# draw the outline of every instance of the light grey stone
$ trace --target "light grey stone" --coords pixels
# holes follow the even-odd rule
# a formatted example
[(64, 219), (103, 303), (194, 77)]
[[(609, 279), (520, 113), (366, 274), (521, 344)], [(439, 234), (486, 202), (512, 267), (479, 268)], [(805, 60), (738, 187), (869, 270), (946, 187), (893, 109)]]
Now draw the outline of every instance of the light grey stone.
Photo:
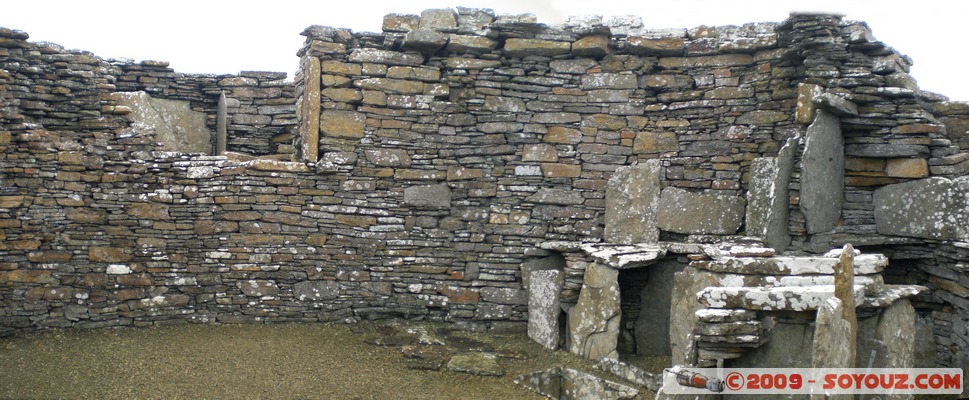
[(789, 223), (789, 187), (794, 166), (794, 158), (798, 145), (798, 138), (790, 138), (779, 152), (777, 157), (765, 157), (752, 160), (750, 186), (747, 196), (746, 225), (747, 235), (761, 237), (765, 243), (777, 252), (783, 252), (792, 240), (788, 229)]
[(807, 230), (810, 234), (830, 231), (835, 227), (841, 216), (841, 211), (844, 198), (844, 144), (838, 118), (823, 110), (818, 110), (814, 120), (807, 129), (804, 152), (802, 156), (801, 175), (800, 208), (804, 214)]
[[(911, 368), (916, 367), (915, 350), (917, 340), (916, 331), (916, 319), (915, 310), (908, 299), (899, 299), (886, 308), (880, 310), (880, 314), (863, 321), (859, 321), (859, 332), (866, 332), (858, 337), (857, 364), (865, 367), (871, 359), (873, 368)], [(872, 360), (872, 351), (875, 352)]]
[(425, 29), (416, 29), (405, 34), (402, 46), (405, 49), (418, 51), (425, 54), (431, 54), (436, 52), (445, 46), (449, 40), (447, 35), (433, 30)]
[(155, 99), (143, 91), (118, 93), (118, 105), (131, 108), (132, 128), (140, 132), (153, 133), (156, 140), (162, 143), (163, 148), (167, 150), (188, 153), (212, 153), (212, 133), (207, 127), (205, 113), (192, 110), (188, 101), (180, 100)]
[(247, 296), (253, 297), (274, 296), (278, 294), (281, 291), (274, 281), (268, 280), (242, 280), (237, 282), (237, 287)]
[(585, 199), (582, 195), (582, 193), (571, 190), (547, 188), (541, 188), (534, 194), (525, 199), (526, 201), (534, 203), (566, 205), (576, 205), (583, 204)]
[(335, 281), (302, 281), (294, 284), (293, 287), (294, 296), (297, 300), (304, 301), (335, 299), (339, 296), (339, 284)]
[(742, 197), (690, 192), (681, 188), (670, 187), (662, 190), (657, 213), (657, 226), (662, 230), (686, 234), (735, 234), (743, 222), (746, 201)]
[(710, 272), (689, 267), (674, 273), (673, 286), (671, 297), (669, 333), (670, 347), (673, 365), (686, 365), (690, 358), (689, 354), (692, 331), (697, 323), (696, 311), (707, 307), (699, 303), (697, 293), (704, 288), (721, 285), (719, 276)]
[(656, 243), (659, 239), (656, 215), (659, 205), (662, 181), (664, 170), (659, 160), (650, 160), (645, 163), (618, 168), (608, 182), (606, 188), (606, 201), (604, 238), (606, 242), (622, 244), (649, 243)]
[(437, 208), (449, 208), (451, 201), (451, 189), (445, 184), (439, 184), (435, 185), (429, 185), (413, 186), (409, 187), (404, 190), (404, 203), (420, 207)]
[(955, 180), (938, 177), (890, 185), (877, 189), (873, 196), (875, 207), (875, 220), (877, 232), (881, 234), (924, 238), (942, 240), (962, 240), (969, 237), (969, 199), (969, 178), (962, 177)]
[(853, 144), (845, 146), (845, 154), (853, 157), (872, 158), (926, 158), (930, 155), (929, 146), (904, 144), (891, 144), (873, 143), (871, 144)]
[(587, 265), (577, 304), (568, 313), (568, 330), (567, 334), (569, 351), (584, 358), (596, 360), (607, 358), (618, 358), (617, 346), (621, 316), (619, 287), (618, 282), (618, 270), (594, 263)]
[(855, 341), (851, 334), (851, 326), (853, 321), (847, 321), (843, 316), (844, 306), (838, 298), (833, 297), (826, 300), (818, 310), (815, 325), (815, 330), (812, 348), (812, 368), (855, 368)]
[(559, 323), (561, 291), (564, 283), (563, 271), (558, 269), (541, 269), (531, 271), (528, 284), (528, 336), (533, 340), (549, 350), (554, 350), (558, 348), (560, 340), (560, 328)]
[(457, 28), (458, 24), (458, 14), (452, 9), (449, 8), (445, 9), (429, 9), (422, 11), (419, 25), (419, 29), (448, 30)]

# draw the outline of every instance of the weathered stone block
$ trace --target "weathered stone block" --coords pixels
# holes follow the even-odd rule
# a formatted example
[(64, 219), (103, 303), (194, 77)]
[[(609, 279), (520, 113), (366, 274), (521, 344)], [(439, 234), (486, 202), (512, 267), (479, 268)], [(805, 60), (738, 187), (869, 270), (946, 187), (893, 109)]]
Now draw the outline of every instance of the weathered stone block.
[(439, 32), (427, 29), (417, 29), (409, 32), (405, 35), (402, 45), (403, 49), (414, 50), (426, 54), (432, 54), (444, 47), (448, 40), (448, 35)]
[(789, 223), (789, 187), (794, 167), (794, 161), (799, 139), (796, 137), (788, 140), (778, 153), (778, 157), (766, 157), (754, 159), (751, 164), (751, 176), (747, 198), (746, 227), (748, 235), (761, 237), (767, 245), (781, 253), (790, 244)]
[(418, 28), (420, 21), (420, 16), (409, 14), (388, 14), (383, 17), (382, 30), (385, 32), (407, 32)]
[(370, 63), (388, 65), (421, 65), (424, 61), (424, 57), (417, 53), (404, 53), (393, 51), (368, 48), (357, 48), (352, 51), (348, 58), (349, 61), (359, 63)]
[(754, 125), (772, 125), (776, 123), (785, 121), (789, 118), (789, 114), (777, 111), (761, 110), (747, 112), (738, 117), (736, 122), (737, 124)]
[(560, 126), (551, 126), (547, 128), (547, 132), (543, 138), (544, 142), (562, 144), (579, 144), (582, 140), (582, 132), (577, 129)]
[(521, 112), (525, 111), (525, 104), (523, 100), (511, 97), (487, 96), (486, 95), (483, 106), (484, 110), (499, 112)]
[(635, 89), (639, 87), (638, 78), (635, 74), (609, 73), (596, 73), (584, 75), (581, 78), (580, 88), (585, 89)]
[(438, 82), (441, 78), (441, 74), (440, 70), (432, 68), (419, 68), (413, 67), (393, 66), (388, 68), (387, 75), (388, 78), (400, 79), (417, 80), (428, 82)]
[(409, 187), (404, 190), (404, 203), (420, 207), (437, 208), (449, 208), (451, 201), (451, 189), (445, 184), (440, 184), (436, 185), (431, 185), (413, 186)]
[(347, 138), (363, 138), (366, 126), (366, 118), (364, 114), (355, 111), (335, 110), (324, 110), (320, 120), (320, 131), (327, 136)]
[(371, 163), (377, 166), (396, 167), (402, 167), (406, 168), (410, 167), (412, 161), (406, 150), (400, 149), (375, 149), (373, 150), (367, 150), (365, 153), (367, 160)]
[(445, 9), (428, 9), (421, 12), (419, 27), (420, 29), (441, 30), (446, 30), (453, 29), (458, 27), (458, 14), (452, 9), (449, 8)]
[(553, 56), (569, 54), (571, 47), (570, 42), (563, 42), (547, 40), (513, 38), (507, 40), (503, 49), (506, 55), (510, 57), (521, 58), (532, 55), (539, 56)]
[(657, 132), (648, 131), (644, 132), (637, 132), (633, 144), (633, 153), (654, 153), (677, 152), (679, 143), (677, 136), (674, 132)]
[(955, 180), (935, 177), (886, 186), (876, 190), (873, 196), (875, 208), (875, 222), (878, 233), (889, 235), (927, 238), (941, 240), (961, 240), (969, 237), (969, 202), (966, 197), (969, 193), (969, 178), (959, 178)]
[(385, 78), (367, 78), (355, 81), (353, 86), (368, 90), (375, 90), (393, 94), (413, 95), (423, 93), (425, 85), (421, 82), (408, 80)]
[(450, 57), (444, 61), (445, 66), (450, 69), (471, 69), (476, 70), (492, 68), (497, 68), (501, 66), (501, 61), (495, 60), (483, 60), (475, 58)]
[(627, 48), (630, 53), (638, 55), (652, 55), (669, 56), (682, 55), (685, 50), (685, 39), (671, 37), (663, 38), (628, 37), (626, 43)]
[(348, 88), (325, 88), (320, 91), (321, 95), (334, 101), (349, 103), (359, 103), (364, 98), (360, 90)]
[(556, 350), (559, 345), (560, 330), (559, 321), (559, 316), (562, 312), (560, 306), (561, 292), (564, 282), (564, 276), (562, 270), (552, 269), (531, 270), (528, 285), (528, 336), (549, 350)]
[(211, 152), (211, 139), (213, 134), (207, 127), (205, 113), (192, 110), (188, 101), (180, 100), (154, 99), (145, 92), (118, 92), (118, 105), (130, 108), (132, 111), (129, 115), (134, 122), (133, 127), (137, 129), (151, 129), (155, 139), (161, 142), (166, 149), (173, 151), (207, 153)]
[(534, 194), (526, 198), (526, 201), (535, 203), (567, 205), (576, 205), (583, 204), (585, 200), (581, 193), (572, 190), (548, 188), (541, 188)]
[(605, 242), (622, 244), (655, 243), (659, 238), (656, 215), (659, 204), (664, 168), (659, 160), (649, 160), (642, 164), (618, 168), (608, 182), (606, 189), (605, 229), (604, 234)]
[(487, 53), (496, 48), (497, 42), (486, 37), (471, 35), (465, 35), (451, 34), (445, 49), (447, 53), (462, 54), (480, 54)]
[(88, 259), (94, 262), (127, 262), (132, 260), (133, 256), (127, 252), (127, 250), (123, 248), (111, 247), (101, 247), (93, 246), (89, 248)]
[(660, 59), (658, 65), (663, 68), (699, 68), (722, 67), (743, 66), (753, 64), (753, 56), (745, 54), (729, 54), (727, 55), (701, 56), (693, 57), (668, 57)]
[(362, 68), (360, 64), (343, 62), (334, 60), (324, 60), (320, 62), (320, 68), (321, 72), (329, 74), (344, 75), (346, 76), (361, 75)]
[(908, 159), (891, 159), (887, 160), (885, 171), (887, 175), (892, 177), (913, 178), (924, 178), (929, 176), (929, 167), (926, 159), (916, 158), (910, 158)]
[(279, 294), (280, 290), (276, 283), (271, 280), (243, 280), (237, 282), (236, 286), (240, 289), (241, 292), (247, 296), (253, 297), (274, 296)]
[(554, 163), (542, 163), (541, 169), (544, 176), (548, 178), (563, 177), (576, 178), (580, 176), (582, 171), (581, 165), (574, 164)]
[(678, 188), (671, 187), (663, 190), (661, 196), (657, 212), (657, 224), (660, 229), (673, 232), (688, 234), (735, 234), (743, 221), (745, 206), (745, 201), (742, 197), (695, 193)]
[(858, 322), (845, 320), (843, 316), (843, 305), (839, 299), (833, 297), (826, 300), (821, 307), (817, 310), (817, 314), (812, 351), (812, 368), (853, 368), (855, 362), (856, 342), (852, 334), (851, 326)]
[(553, 145), (547, 144), (533, 144), (531, 145), (524, 145), (522, 153), (522, 161), (554, 162), (558, 161), (558, 151)]
[(572, 43), (571, 48), (572, 54), (577, 57), (603, 58), (611, 52), (609, 44), (609, 36), (605, 35), (594, 35), (584, 37)]
[(844, 148), (839, 119), (820, 109), (813, 123), (808, 127), (805, 139), (804, 152), (802, 156), (800, 208), (804, 214), (808, 233), (826, 232), (834, 228), (841, 216), (844, 194)]
[(618, 270), (593, 263), (588, 265), (584, 275), (582, 286), (577, 304), (568, 313), (568, 348), (570, 352), (585, 358), (596, 360), (607, 358), (618, 359), (617, 347), (621, 315), (618, 276)]
[(451, 181), (464, 180), (468, 180), (482, 178), (484, 174), (483, 170), (475, 168), (459, 167), (449, 167), (447, 171), (447, 180)]
[(339, 296), (339, 284), (334, 281), (303, 281), (293, 284), (293, 290), (294, 296), (297, 300), (304, 301), (310, 301), (334, 299)]

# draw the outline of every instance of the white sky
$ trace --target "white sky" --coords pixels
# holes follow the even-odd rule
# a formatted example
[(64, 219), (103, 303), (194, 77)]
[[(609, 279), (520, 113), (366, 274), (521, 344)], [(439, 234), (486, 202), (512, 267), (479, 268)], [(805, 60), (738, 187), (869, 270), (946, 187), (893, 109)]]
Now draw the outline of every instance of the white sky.
[(33, 41), (50, 41), (67, 47), (88, 50), (103, 58), (129, 58), (137, 60), (166, 60), (176, 71), (199, 73), (237, 73), (242, 70), (285, 71), (292, 75), (298, 64), (296, 53), (305, 39), (298, 34), (308, 25), (320, 25), (350, 28), (355, 31), (380, 31), (383, 15), (391, 13), (419, 14), (423, 9), (463, 6), (489, 8), (500, 14), (534, 13), (541, 22), (551, 25), (561, 23), (570, 15), (639, 15), (649, 28), (687, 28), (702, 25), (739, 25), (747, 22), (782, 21), (793, 11), (830, 11), (845, 14), (847, 19), (867, 21), (877, 39), (912, 57), (916, 63), (911, 72), (923, 89), (943, 94), (954, 100), (969, 101), (969, 82), (962, 74), (969, 54), (964, 45), (964, 25), (969, 14), (969, 1), (945, 0), (898, 1), (894, 0), (588, 0), (421, 0), (399, 1), (384, 0), (348, 1), (318, 0), (311, 2), (288, 0), (243, 1), (179, 0), (144, 2), (126, 0), (72, 1), (19, 0), (4, 2), (0, 16), (0, 26), (27, 31)]

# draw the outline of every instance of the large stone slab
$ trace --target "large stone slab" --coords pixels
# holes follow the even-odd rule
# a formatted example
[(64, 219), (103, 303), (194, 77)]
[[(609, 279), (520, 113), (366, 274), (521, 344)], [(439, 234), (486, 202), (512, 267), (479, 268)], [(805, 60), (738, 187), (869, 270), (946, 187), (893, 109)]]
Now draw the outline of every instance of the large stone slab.
[(915, 237), (942, 240), (963, 240), (969, 237), (969, 201), (966, 196), (969, 192), (969, 178), (961, 177), (954, 180), (938, 177), (890, 185), (880, 188), (874, 192), (875, 218), (877, 232), (886, 235)]
[(213, 133), (209, 130), (206, 124), (206, 114), (192, 110), (188, 101), (178, 100), (155, 99), (143, 91), (136, 92), (124, 92), (118, 93), (118, 106), (128, 106), (132, 111), (130, 115), (134, 129), (144, 131), (153, 132), (156, 140), (162, 143), (163, 147), (167, 150), (191, 153), (211, 153)]
[(577, 304), (570, 311), (568, 317), (568, 330), (567, 334), (569, 351), (584, 358), (599, 360), (606, 358), (618, 358), (617, 347), (621, 315), (619, 286), (618, 281), (618, 270), (597, 264), (592, 262), (586, 269), (582, 286)]
[(691, 335), (698, 320), (695, 312), (706, 307), (698, 302), (697, 293), (704, 288), (722, 285), (717, 274), (690, 267), (688, 267), (674, 274), (670, 309), (669, 338), (673, 365), (684, 365), (688, 363), (690, 349)]
[(662, 191), (657, 211), (657, 226), (661, 229), (667, 231), (686, 234), (735, 234), (743, 222), (746, 201), (742, 197), (690, 192), (681, 188), (670, 187)]
[(607, 182), (606, 193), (605, 230), (605, 242), (623, 244), (646, 243), (656, 243), (659, 239), (656, 214), (660, 199), (662, 178), (664, 170), (659, 160), (650, 160), (645, 163), (619, 168)]
[[(692, 262), (694, 267), (716, 272), (750, 275), (830, 275), (834, 274), (834, 268), (838, 261), (836, 257), (804, 257), (779, 256), (770, 258), (748, 257), (724, 257), (713, 260)], [(888, 264), (888, 258), (881, 254), (863, 254), (855, 257), (855, 272), (860, 275), (869, 275), (881, 273)]]
[[(709, 287), (700, 291), (697, 295), (701, 304), (716, 308), (740, 308), (750, 310), (775, 311), (811, 311), (819, 309), (829, 298), (835, 297), (835, 286), (828, 285), (805, 287), (800, 286), (792, 287), (772, 287), (768, 288), (754, 287)], [(853, 290), (855, 302), (859, 304), (864, 300), (865, 292), (865, 286), (855, 285)]]
[(789, 222), (789, 187), (794, 166), (794, 161), (799, 139), (791, 138), (785, 144), (779, 152), (777, 157), (765, 157), (752, 160), (750, 188), (747, 194), (746, 229), (748, 235), (763, 238), (766, 244), (778, 252), (783, 252), (790, 243), (791, 237), (788, 230)]
[(839, 119), (824, 110), (818, 110), (814, 120), (807, 129), (804, 152), (802, 156), (801, 173), (800, 207), (805, 217), (807, 231), (811, 234), (830, 231), (836, 226), (841, 216), (841, 211), (844, 198), (844, 146)]
[(530, 338), (550, 350), (558, 349), (560, 338), (559, 316), (561, 312), (561, 293), (564, 282), (563, 271), (558, 269), (541, 269), (531, 271), (527, 288), (529, 293), (528, 304), (528, 318), (527, 333)]
[(435, 208), (449, 208), (451, 201), (451, 189), (445, 184), (440, 184), (436, 185), (428, 185), (412, 186), (404, 189), (404, 203), (420, 207)]
[(815, 325), (815, 330), (812, 348), (812, 368), (853, 368), (855, 360), (855, 350), (856, 343), (852, 334), (852, 326), (857, 321), (848, 321), (843, 317), (844, 307), (838, 298), (833, 297), (826, 300), (818, 310)]
[(911, 368), (916, 367), (915, 349), (916, 345), (916, 336), (915, 310), (908, 299), (900, 299), (883, 310), (879, 316), (871, 318), (872, 321), (866, 321), (865, 327), (859, 326), (859, 331), (866, 333), (858, 336), (858, 364), (867, 365), (874, 349), (874, 358), (871, 365), (875, 368)]

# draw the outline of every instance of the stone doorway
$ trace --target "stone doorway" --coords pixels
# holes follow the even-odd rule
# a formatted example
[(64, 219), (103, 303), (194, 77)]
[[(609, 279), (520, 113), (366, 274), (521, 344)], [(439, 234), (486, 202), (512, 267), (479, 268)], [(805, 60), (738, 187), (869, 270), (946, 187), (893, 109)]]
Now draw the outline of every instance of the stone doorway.
[(620, 356), (632, 355), (645, 356), (670, 356), (670, 313), (672, 298), (674, 273), (683, 270), (687, 264), (686, 260), (679, 260), (676, 256), (660, 259), (656, 264), (640, 268), (621, 270), (618, 278), (620, 290), (622, 316), (618, 348)]

